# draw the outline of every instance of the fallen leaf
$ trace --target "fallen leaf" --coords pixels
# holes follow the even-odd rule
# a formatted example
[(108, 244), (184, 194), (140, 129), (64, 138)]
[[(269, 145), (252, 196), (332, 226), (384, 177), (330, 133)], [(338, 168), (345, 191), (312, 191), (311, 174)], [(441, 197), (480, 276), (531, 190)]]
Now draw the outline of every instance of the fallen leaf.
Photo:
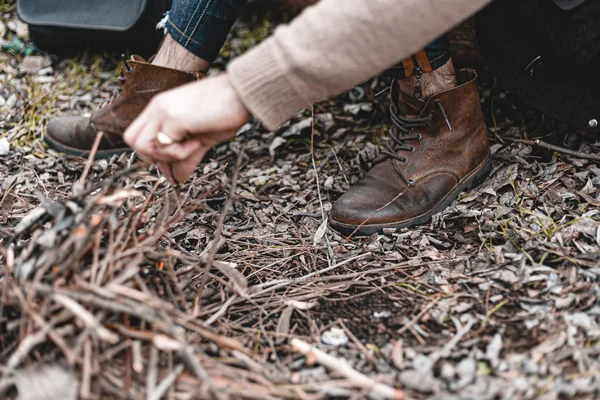
[(326, 219), (325, 218), (319, 227), (316, 231), (313, 240), (313, 245), (316, 245), (315, 246), (319, 244), (323, 238), (326, 232), (328, 225), (328, 220)]
[(18, 393), (18, 400), (43, 400), (48, 399), (73, 400), (77, 399), (78, 385), (78, 381), (74, 375), (58, 365), (46, 365), (42, 366), (35, 366), (16, 372), (13, 379)]
[(46, 67), (50, 66), (52, 63), (51, 59), (47, 56), (33, 55), (29, 55), (24, 57), (20, 65), (19, 64), (19, 69), (21, 73), (35, 73)]

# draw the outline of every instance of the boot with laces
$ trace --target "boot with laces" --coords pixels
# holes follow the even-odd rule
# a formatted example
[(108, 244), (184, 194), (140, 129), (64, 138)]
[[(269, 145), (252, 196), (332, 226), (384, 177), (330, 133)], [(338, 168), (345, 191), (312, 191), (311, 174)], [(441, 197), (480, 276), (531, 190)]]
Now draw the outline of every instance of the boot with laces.
[(162, 92), (202, 78), (203, 74), (192, 74), (173, 69), (153, 65), (144, 61), (140, 56), (134, 56), (129, 60), (125, 61), (121, 71), (122, 88), (119, 94), (107, 104), (93, 113), (90, 118), (84, 117), (70, 116), (56, 117), (49, 122), (44, 139), (50, 147), (60, 152), (78, 156), (87, 157), (91, 149), (98, 132), (102, 130), (103, 134), (96, 156), (101, 158), (131, 150), (122, 139), (122, 134), (129, 125), (144, 109), (152, 97)]
[(379, 232), (386, 228), (398, 229), (424, 223), (433, 215), (444, 209), (464, 190), (468, 190), (480, 184), (491, 171), (491, 158), (488, 137), (475, 80), (476, 73), (467, 69), (458, 73), (459, 86), (438, 93), (425, 101), (413, 97), (401, 91), (397, 82), (392, 85), (392, 102), (390, 110), (393, 127), (389, 133), (390, 139), (367, 175), (336, 201), (330, 213), (329, 222), (331, 227), (345, 235), (363, 236)]

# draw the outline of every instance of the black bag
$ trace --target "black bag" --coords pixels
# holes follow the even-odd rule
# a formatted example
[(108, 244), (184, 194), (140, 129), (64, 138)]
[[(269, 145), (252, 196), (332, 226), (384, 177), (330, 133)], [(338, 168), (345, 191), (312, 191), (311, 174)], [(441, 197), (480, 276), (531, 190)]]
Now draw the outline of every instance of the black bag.
[(21, 19), (28, 24), (32, 41), (40, 50), (59, 55), (71, 55), (84, 50), (99, 51), (125, 52), (131, 50), (137, 54), (148, 55), (154, 53), (162, 37), (162, 33), (156, 30), (156, 26), (171, 5), (171, 0), (17, 0), (17, 10)]
[(573, 128), (600, 134), (600, 48), (600, 1), (562, 0), (496, 0), (476, 16), (477, 36), (481, 50), (489, 66), (499, 79), (501, 85), (546, 114), (566, 123)]

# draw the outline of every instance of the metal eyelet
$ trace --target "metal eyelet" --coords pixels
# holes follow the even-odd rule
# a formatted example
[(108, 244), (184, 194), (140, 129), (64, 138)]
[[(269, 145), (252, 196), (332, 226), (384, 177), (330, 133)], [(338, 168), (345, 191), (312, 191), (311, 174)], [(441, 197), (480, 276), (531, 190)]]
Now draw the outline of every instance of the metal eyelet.
[(126, 58), (125, 54), (121, 54), (122, 59), (126, 68), (125, 71), (127, 72), (131, 72), (132, 69), (128, 62), (127, 58)]
[(408, 185), (410, 186), (414, 186), (414, 181), (411, 179), (408, 180)]
[(419, 140), (419, 142), (422, 138), (422, 135), (419, 133), (417, 136), (417, 140)]
[(411, 146), (410, 152), (414, 152), (415, 150), (414, 146)]

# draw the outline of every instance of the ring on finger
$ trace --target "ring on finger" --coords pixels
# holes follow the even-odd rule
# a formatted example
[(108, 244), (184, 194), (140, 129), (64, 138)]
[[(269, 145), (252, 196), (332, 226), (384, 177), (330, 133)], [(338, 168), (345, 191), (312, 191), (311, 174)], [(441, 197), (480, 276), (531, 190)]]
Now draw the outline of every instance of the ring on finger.
[(161, 131), (160, 133), (159, 131), (156, 137), (156, 141), (162, 146), (168, 146), (174, 143), (174, 140), (170, 136), (165, 133)]

